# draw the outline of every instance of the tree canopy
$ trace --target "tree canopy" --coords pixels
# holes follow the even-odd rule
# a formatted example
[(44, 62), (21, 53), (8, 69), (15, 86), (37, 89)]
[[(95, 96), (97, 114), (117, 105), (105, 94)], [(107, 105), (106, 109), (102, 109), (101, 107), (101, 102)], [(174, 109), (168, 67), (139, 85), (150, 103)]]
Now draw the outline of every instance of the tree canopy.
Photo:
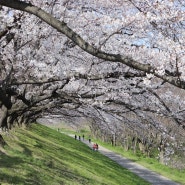
[(0, 0), (1, 21), (0, 32), (0, 69), (1, 73), (0, 90), (0, 127), (10, 128), (15, 123), (29, 123), (45, 116), (58, 116), (71, 122), (80, 118), (86, 118), (93, 126), (93, 131), (100, 130), (104, 133), (117, 134), (121, 135), (125, 129), (129, 129), (141, 138), (150, 139), (156, 132), (177, 138), (183, 136), (185, 127), (184, 121), (185, 99), (185, 73), (184, 69), (185, 59), (185, 44), (184, 25), (185, 3), (181, 0), (152, 0), (142, 1), (134, 0), (118, 1), (94, 0), (87, 2), (82, 0), (78, 1), (69, 0), (65, 1), (51, 0), (39, 1)]

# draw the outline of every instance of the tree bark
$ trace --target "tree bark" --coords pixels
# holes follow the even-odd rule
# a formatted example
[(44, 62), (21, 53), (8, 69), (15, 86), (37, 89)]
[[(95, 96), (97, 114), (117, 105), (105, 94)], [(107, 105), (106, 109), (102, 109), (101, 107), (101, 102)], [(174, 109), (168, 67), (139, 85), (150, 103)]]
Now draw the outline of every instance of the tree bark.
[(7, 125), (8, 111), (7, 106), (6, 108), (3, 104), (0, 111), (0, 128), (8, 126)]
[(4, 147), (6, 144), (6, 143), (3, 138), (1, 134), (0, 135), (0, 147)]

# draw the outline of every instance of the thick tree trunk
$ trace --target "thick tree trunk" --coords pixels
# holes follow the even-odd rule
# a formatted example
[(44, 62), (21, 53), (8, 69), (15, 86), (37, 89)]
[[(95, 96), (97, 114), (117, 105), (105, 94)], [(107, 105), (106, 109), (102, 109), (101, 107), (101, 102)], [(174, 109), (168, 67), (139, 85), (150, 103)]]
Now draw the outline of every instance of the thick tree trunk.
[(7, 108), (3, 105), (0, 110), (0, 126), (1, 128), (6, 127), (7, 127), (7, 124), (8, 112)]
[(0, 147), (4, 147), (6, 144), (6, 143), (3, 138), (1, 134), (0, 135)]

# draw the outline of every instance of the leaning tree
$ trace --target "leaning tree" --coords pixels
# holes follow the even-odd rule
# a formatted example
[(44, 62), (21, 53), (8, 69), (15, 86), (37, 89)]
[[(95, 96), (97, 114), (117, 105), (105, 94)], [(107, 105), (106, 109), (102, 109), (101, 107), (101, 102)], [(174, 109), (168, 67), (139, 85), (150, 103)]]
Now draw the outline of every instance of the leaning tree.
[(107, 2), (105, 0), (86, 2), (48, 0), (43, 2), (10, 0), (0, 0), (1, 10), (1, 21), (0, 40), (1, 44), (0, 53), (0, 62), (1, 78), (0, 87), (1, 127), (9, 128), (15, 123), (28, 123), (46, 115), (58, 114), (70, 120), (82, 116), (92, 120), (94, 130), (99, 129), (105, 136), (113, 138), (115, 143), (117, 134), (121, 134), (126, 128), (133, 132), (132, 138), (139, 138), (141, 144), (152, 143), (152, 136), (159, 135), (162, 143), (167, 140), (165, 135), (178, 137), (184, 134), (184, 92), (185, 86), (184, 57), (184, 2), (179, 0), (169, 1), (134, 1), (134, 0)]

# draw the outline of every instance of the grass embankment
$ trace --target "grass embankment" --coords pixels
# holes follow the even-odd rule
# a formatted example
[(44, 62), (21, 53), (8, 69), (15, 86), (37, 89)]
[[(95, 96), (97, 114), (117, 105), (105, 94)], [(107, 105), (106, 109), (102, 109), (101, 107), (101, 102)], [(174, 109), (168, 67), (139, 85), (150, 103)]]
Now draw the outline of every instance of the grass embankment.
[[(185, 185), (185, 170), (180, 170), (168, 167), (168, 166), (160, 164), (156, 158), (149, 158), (145, 156), (140, 153), (135, 154), (131, 151), (126, 151), (120, 146), (113, 146), (109, 143), (106, 143), (96, 139), (92, 138), (91, 138), (93, 142), (96, 142), (102, 146), (103, 146), (108, 149), (129, 159), (135, 162), (144, 166), (149, 169), (158, 173), (166, 177), (183, 185)], [(88, 129), (87, 125), (80, 125), (82, 126), (77, 129), (75, 127), (75, 129), (63, 122), (63, 123), (56, 124), (50, 125), (46, 125), (49, 127), (56, 130), (59, 128), (59, 129), (67, 134), (71, 133), (74, 134), (80, 135), (84, 134), (86, 139), (91, 135), (89, 128)]]
[(148, 184), (145, 181), (126, 170), (104, 156), (97, 152), (94, 152), (84, 144), (45, 126), (37, 124), (32, 124), (31, 127), (26, 129), (20, 128), (13, 130), (8, 134), (3, 136), (8, 145), (4, 149), (0, 148), (0, 184), (4, 185), (7, 184), (28, 184), (55, 185), (59, 184), (80, 185), (100, 185), (98, 184), (107, 185), (136, 185), (143, 185)]
[(94, 141), (99, 143), (100, 145), (105, 147), (106, 148), (131, 160), (146, 167), (147, 168), (160, 174), (166, 177), (183, 185), (185, 185), (185, 170), (179, 170), (174, 168), (170, 168), (170, 167), (159, 163), (157, 159), (151, 158), (149, 158), (141, 154), (142, 153), (135, 154), (131, 151), (124, 151), (123, 147), (119, 146), (111, 146), (111, 144), (102, 142), (103, 141), (98, 140), (94, 140)]

